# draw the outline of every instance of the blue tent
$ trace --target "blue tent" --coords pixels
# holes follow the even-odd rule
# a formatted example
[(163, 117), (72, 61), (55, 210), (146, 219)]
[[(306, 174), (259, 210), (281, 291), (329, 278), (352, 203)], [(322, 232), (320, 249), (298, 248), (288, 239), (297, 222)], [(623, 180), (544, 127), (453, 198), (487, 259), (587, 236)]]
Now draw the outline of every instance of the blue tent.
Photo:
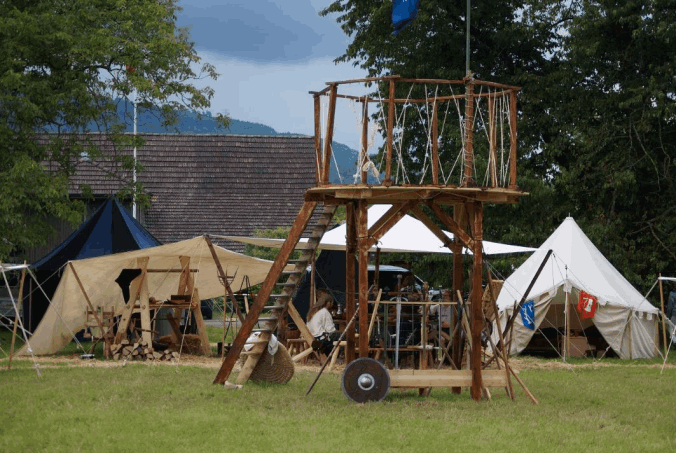
[[(96, 257), (161, 245), (159, 241), (133, 218), (131, 214), (114, 198), (109, 198), (75, 231), (64, 241), (41, 259), (31, 264), (37, 279), (45, 292), (47, 297), (51, 298), (58, 285), (61, 274), (60, 270), (68, 261), (72, 260)], [(48, 307), (49, 303), (47, 299), (40, 289), (33, 287), (24, 299), (24, 323), (31, 332), (36, 328)]]

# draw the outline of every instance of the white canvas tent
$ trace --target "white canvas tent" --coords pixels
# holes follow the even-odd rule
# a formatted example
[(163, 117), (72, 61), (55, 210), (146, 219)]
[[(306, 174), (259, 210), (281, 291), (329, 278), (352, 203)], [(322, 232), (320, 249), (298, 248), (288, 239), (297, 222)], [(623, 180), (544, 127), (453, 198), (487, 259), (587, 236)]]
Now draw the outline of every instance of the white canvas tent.
[[(199, 270), (193, 277), (201, 299), (223, 296), (225, 291), (218, 278), (217, 267), (205, 237), (201, 236), (189, 240), (133, 251), (87, 259), (70, 261), (65, 267), (62, 278), (52, 299), (50, 307), (29, 342), (34, 355), (51, 354), (57, 352), (72, 340), (74, 333), (85, 327), (87, 302), (73, 271), (73, 267), (88, 297), (95, 309), (101, 308), (109, 311), (114, 308), (118, 314), (124, 305), (123, 291), (116, 281), (122, 270), (137, 268), (137, 258), (149, 257), (148, 269), (181, 269), (179, 257), (190, 257), (190, 268)], [(230, 285), (235, 292), (241, 287), (244, 277), (248, 275), (251, 285), (263, 282), (273, 262), (239, 254), (213, 245), (223, 270), (230, 276), (237, 274)], [(147, 274), (149, 294), (159, 300), (165, 300), (177, 291), (180, 272), (156, 272)], [(27, 354), (26, 346), (18, 354)]]
[[(416, 253), (452, 253), (422, 222), (409, 215), (405, 215), (402, 219), (387, 232), (383, 236), (377, 244), (372, 247), (372, 251), (376, 251), (377, 246), (383, 252)], [(326, 250), (346, 250), (346, 225), (343, 224), (325, 233), (318, 248)], [(487, 241), (483, 241), (484, 253), (490, 255), (533, 252), (534, 248), (509, 245)], [(281, 239), (251, 238), (236, 236), (224, 236), (225, 239), (261, 246), (280, 248), (284, 241)], [(369, 228), (392, 207), (387, 204), (379, 204), (369, 207), (367, 215)], [(302, 238), (296, 248), (304, 248), (307, 244), (307, 238)], [(454, 236), (451, 232), (444, 232), (451, 240)], [(469, 250), (463, 248), (463, 253), (470, 254)]]
[[(529, 259), (524, 262), (504, 283), (497, 301), (503, 331), (508, 317), (512, 315), (515, 306), (521, 299), (549, 250), (553, 251), (528, 295), (528, 300), (534, 300), (535, 330), (552, 327), (565, 334), (566, 314), (566, 292), (569, 296), (568, 315), (569, 329), (580, 331), (595, 325), (610, 347), (622, 358), (651, 358), (657, 353), (656, 343), (659, 311), (653, 306), (619, 273), (586, 236), (573, 219), (568, 217)], [(514, 323), (510, 354), (518, 354), (527, 346), (535, 332), (525, 327), (521, 316), (518, 312)], [(599, 299), (594, 318), (582, 320), (576, 308), (581, 289)]]

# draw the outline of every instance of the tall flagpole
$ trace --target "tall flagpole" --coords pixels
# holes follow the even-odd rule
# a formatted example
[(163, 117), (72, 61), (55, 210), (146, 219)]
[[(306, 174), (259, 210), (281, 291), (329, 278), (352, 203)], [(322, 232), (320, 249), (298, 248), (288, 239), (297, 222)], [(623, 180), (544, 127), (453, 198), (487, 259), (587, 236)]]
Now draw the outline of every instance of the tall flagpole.
[(466, 18), (466, 75), (469, 76), (470, 74), (470, 5), (471, 1), (467, 0), (466, 5), (467, 3)]
[(137, 94), (135, 91), (134, 96), (133, 106), (134, 116), (134, 132), (133, 130), (134, 137), (133, 160), (134, 161), (133, 174), (133, 197), (132, 214), (134, 219), (136, 219), (136, 179), (137, 181), (136, 172), (137, 154), (136, 141), (135, 141), (137, 133)]

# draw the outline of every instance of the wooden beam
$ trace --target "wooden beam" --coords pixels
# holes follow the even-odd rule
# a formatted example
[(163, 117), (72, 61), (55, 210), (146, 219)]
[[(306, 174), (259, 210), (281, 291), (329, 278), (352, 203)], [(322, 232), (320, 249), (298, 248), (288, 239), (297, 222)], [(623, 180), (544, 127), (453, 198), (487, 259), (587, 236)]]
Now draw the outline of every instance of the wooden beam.
[(321, 104), (319, 95), (314, 95), (314, 132), (316, 156), (315, 173), (315, 185), (323, 184), (322, 173), (321, 169), (323, 168), (321, 146)]
[(512, 92), (510, 95), (510, 176), (509, 189), (517, 189), (516, 173), (517, 147), (517, 113), (516, 92)]
[(392, 184), (391, 175), (391, 171), (393, 144), (393, 129), (395, 110), (395, 104), (394, 100), (395, 96), (395, 81), (390, 79), (389, 84), (388, 118), (387, 120), (386, 151), (387, 151), (386, 158), (386, 172), (383, 184), (387, 186)]
[(150, 307), (148, 283), (148, 279), (144, 278), (140, 286), (139, 298), (141, 325), (141, 335), (144, 342), (149, 345), (152, 345), (152, 331), (150, 313)]
[[(459, 236), (456, 233), (454, 237), (453, 254), (453, 292), (452, 299), (459, 303), (461, 300), (458, 295), (462, 293), (464, 282), (462, 246)], [(460, 369), (462, 364), (463, 344), (461, 341), (461, 332), (460, 327), (462, 323), (457, 311), (458, 310), (454, 310), (455, 318), (454, 333), (452, 341), (452, 358), (456, 368)], [(454, 223), (458, 225), (458, 229), (462, 231), (467, 225), (467, 215), (464, 203), (455, 205), (453, 217)], [(452, 393), (459, 394), (461, 391), (461, 387), (452, 387)], [(439, 212), (436, 216), (439, 217)]]
[(227, 280), (227, 276), (225, 272), (222, 267), (220, 260), (216, 252), (209, 235), (205, 235), (205, 240), (208, 246), (213, 259), (216, 265), (219, 279), (223, 285), (225, 289), (227, 294), (230, 298), (238, 317), (240, 319), (240, 323), (244, 321), (244, 317), (241, 312), (234, 294)]
[(364, 167), (368, 153), (368, 127), (369, 123), (368, 110), (368, 99), (363, 103), (362, 116), (361, 147), (360, 151), (359, 162), (359, 167), (361, 171), (361, 184), (368, 184), (368, 172), (364, 168)]
[[(498, 295), (493, 293), (493, 282), (491, 273), (487, 266), (486, 270), (488, 283), (489, 295), (491, 309), (495, 318), (495, 322), (497, 326), (499, 341), (502, 348), (505, 348), (504, 336), (500, 327), (499, 312), (496, 301)], [(508, 361), (508, 354), (504, 353), (503, 358), (505, 366), (506, 377), (508, 384), (507, 388), (508, 390), (508, 394), (513, 401), (515, 397), (510, 376)], [(495, 355), (500, 354), (497, 350), (498, 346), (494, 346), (496, 350)]]
[(465, 127), (464, 131), (465, 137), (464, 162), (464, 174), (461, 186), (466, 187), (475, 185), (473, 177), (473, 167), (474, 163), (473, 146), (474, 112), (474, 89), (473, 80), (470, 80), (466, 85), (466, 97), (465, 120)]
[(109, 338), (105, 334), (102, 322), (99, 318), (90, 300), (74, 267), (71, 261), (67, 262), (77, 282), (86, 301), (88, 306), (92, 313), (96, 321), (97, 325), (100, 330), (105, 344), (107, 348), (110, 348), (110, 342)]
[[(439, 370), (435, 369), (417, 370), (401, 369), (399, 370), (389, 370), (390, 384), (391, 388), (410, 388), (433, 387), (471, 387), (473, 380), (473, 375), (472, 370)], [(505, 387), (507, 384), (504, 372), (501, 370), (483, 370), (483, 382), (485, 387)]]
[(658, 277), (660, 296), (662, 316), (662, 332), (664, 351), (664, 356), (666, 357), (668, 351), (668, 347), (666, 331), (666, 316), (664, 306), (664, 295), (663, 286), (661, 278), (661, 272)]
[(291, 254), (294, 250), (316, 207), (317, 202), (304, 202), (289, 233), (259, 291), (249, 313), (241, 327), (219, 371), (214, 379), (214, 383), (224, 384), (228, 378), (260, 314), (263, 310), (268, 299)]
[(431, 158), (432, 178), (432, 184), (439, 184), (439, 179), (438, 175), (439, 171), (439, 165), (438, 142), (438, 102), (436, 99), (433, 104), (432, 125), (432, 154)]
[(360, 78), (329, 82), (326, 82), (326, 85), (351, 84), (352, 83), (363, 83), (368, 82), (379, 81), (396, 80), (402, 77), (398, 75), (389, 75), (391, 76), (374, 77)]
[(483, 256), (482, 244), (483, 232), (483, 205), (478, 202), (468, 204), (470, 219), (473, 225), (472, 232), (474, 243), (473, 251), (472, 293), (472, 323), (471, 328), (472, 348), (471, 353), (472, 383), (471, 392), (472, 398), (476, 401), (480, 401), (482, 388), (483, 384), (482, 380), (481, 357), (481, 333), (484, 323), (482, 305), (482, 276), (483, 264), (482, 260)]
[(330, 180), (330, 168), (332, 145), (334, 126), (335, 119), (336, 101), (337, 85), (331, 85), (329, 103), (326, 135), (324, 138), (324, 154), (322, 159), (323, 167), (321, 179), (323, 184), (328, 184)]
[[(351, 319), (356, 311), (356, 270), (355, 265), (357, 246), (357, 232), (355, 208), (355, 202), (349, 202), (346, 206), (346, 231), (347, 235), (346, 240), (346, 319)], [(355, 347), (356, 349), (355, 339), (356, 330), (354, 324), (346, 328), (346, 347), (345, 351), (346, 357), (346, 364), (356, 359)]]
[(368, 258), (370, 246), (368, 244), (368, 216), (367, 211), (368, 205), (365, 200), (360, 200), (357, 207), (358, 211), (357, 216), (357, 231), (359, 255), (359, 331), (363, 333), (359, 337), (359, 353), (361, 358), (368, 357), (368, 325), (369, 321), (368, 312), (368, 295), (369, 291), (368, 270)]
[(296, 324), (300, 332), (302, 337), (308, 345), (311, 345), (314, 339), (305, 322), (302, 317), (297, 310), (290, 298), (287, 304), (288, 313)]
[(203, 318), (201, 311), (200, 300), (199, 293), (197, 288), (195, 288), (192, 297), (192, 299), (197, 301), (197, 306), (192, 309), (192, 313), (194, 320), (196, 324), (197, 333), (200, 339), (201, 351), (206, 356), (211, 356), (211, 348), (208, 336), (206, 329), (206, 325)]
[(488, 129), (489, 137), (489, 159), (488, 166), (490, 178), (490, 183), (491, 187), (497, 187), (498, 182), (497, 177), (497, 135), (496, 112), (495, 98), (489, 98), (488, 101), (489, 125)]
[(460, 241), (462, 245), (472, 250), (474, 247), (474, 241), (463, 229), (458, 222), (445, 212), (439, 204), (432, 202), (427, 205), (432, 209), (439, 220), (453, 233), (455, 238)]

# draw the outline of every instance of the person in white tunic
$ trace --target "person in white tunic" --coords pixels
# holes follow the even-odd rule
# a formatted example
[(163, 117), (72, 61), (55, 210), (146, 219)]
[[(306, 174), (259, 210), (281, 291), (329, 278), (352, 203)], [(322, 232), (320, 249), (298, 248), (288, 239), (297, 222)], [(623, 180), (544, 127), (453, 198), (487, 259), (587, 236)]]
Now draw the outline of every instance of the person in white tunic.
[(324, 354), (328, 355), (333, 347), (333, 342), (338, 339), (339, 333), (336, 328), (331, 313), (334, 305), (332, 298), (330, 296), (320, 299), (319, 303), (309, 311), (307, 316), (309, 320), (307, 326), (310, 332), (317, 341), (321, 342), (321, 346), (315, 348)]

